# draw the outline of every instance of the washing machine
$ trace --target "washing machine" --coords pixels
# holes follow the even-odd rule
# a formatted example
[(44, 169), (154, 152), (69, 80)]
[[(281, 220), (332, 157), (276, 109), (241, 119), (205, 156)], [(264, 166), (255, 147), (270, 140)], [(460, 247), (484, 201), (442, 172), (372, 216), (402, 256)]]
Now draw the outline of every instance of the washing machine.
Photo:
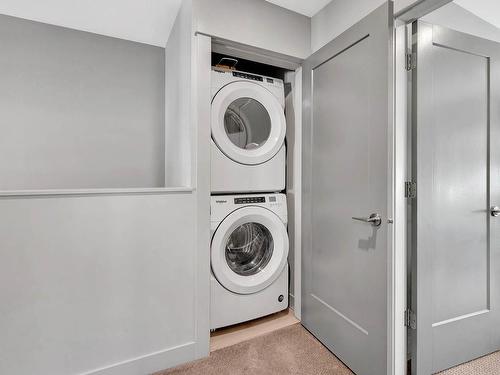
[(254, 319), (286, 309), (288, 305), (288, 255), (289, 245), (287, 229), (287, 215), (286, 196), (282, 194), (260, 194), (241, 195), (211, 196), (211, 227), (212, 231), (211, 254), (211, 309), (210, 322), (211, 330)]
[(284, 112), (284, 85), (282, 80), (238, 71), (230, 71), (213, 68), (211, 80), (212, 89), (211, 126), (211, 190), (213, 194), (256, 192), (279, 192), (285, 188), (285, 161), (286, 155), (285, 146), (286, 122)]

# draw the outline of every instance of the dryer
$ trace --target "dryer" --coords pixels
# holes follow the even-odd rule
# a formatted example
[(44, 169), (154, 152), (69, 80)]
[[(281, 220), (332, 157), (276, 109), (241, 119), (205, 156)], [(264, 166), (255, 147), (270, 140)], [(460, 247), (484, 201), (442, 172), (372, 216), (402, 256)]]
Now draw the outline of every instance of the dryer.
[(284, 112), (284, 85), (282, 80), (238, 71), (230, 71), (212, 68), (211, 145), (211, 190), (213, 194), (256, 192), (277, 192), (285, 189), (285, 146), (286, 122)]
[(287, 217), (286, 196), (282, 194), (265, 194), (261, 195), (245, 195), (211, 196), (211, 225), (212, 231), (211, 254), (211, 304), (210, 327), (214, 329), (250, 320), (283, 310), (288, 307), (288, 264), (287, 260), (289, 247), (287, 228)]

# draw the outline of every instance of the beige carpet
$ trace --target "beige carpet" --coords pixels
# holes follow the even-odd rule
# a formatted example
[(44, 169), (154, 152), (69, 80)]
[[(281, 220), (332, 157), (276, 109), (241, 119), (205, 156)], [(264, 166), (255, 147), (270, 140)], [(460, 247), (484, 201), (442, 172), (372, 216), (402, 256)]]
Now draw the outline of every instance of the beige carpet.
[(439, 373), (439, 375), (500, 375), (500, 352), (496, 352), (492, 354), (461, 365), (445, 371)]
[(209, 358), (189, 363), (173, 369), (158, 373), (156, 375), (269, 375), (354, 375), (349, 369), (298, 323), (289, 327), (228, 347), (212, 352)]

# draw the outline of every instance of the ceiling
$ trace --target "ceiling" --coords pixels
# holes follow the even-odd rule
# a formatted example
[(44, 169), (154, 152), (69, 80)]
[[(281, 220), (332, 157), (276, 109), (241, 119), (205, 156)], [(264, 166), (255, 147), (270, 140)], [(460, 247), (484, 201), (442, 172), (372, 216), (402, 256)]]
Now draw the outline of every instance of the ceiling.
[[(166, 43), (182, 0), (0, 0), (0, 13), (26, 19), (70, 28), (163, 47)], [(272, 3), (307, 16), (312, 16), (332, 0), (266, 0)]]
[(496, 0), (455, 0), (454, 2), (460, 6), (468, 10), (472, 13), (500, 29), (500, 1)]
[(165, 47), (170, 32), (182, 0), (49, 0), (0, 0), (0, 14), (4, 14), (56, 25), (144, 43), (158, 46)]
[[(164, 47), (166, 43), (182, 0), (18, 0), (0, 0), (0, 13), (27, 19), (134, 41)], [(500, 0), (455, 0), (456, 3), (488, 22), (500, 28)], [(311, 17), (333, 0), (265, 0), (271, 3), (307, 16)]]
[(265, 0), (282, 7), (304, 15), (311, 17), (319, 11), (325, 6), (333, 0)]

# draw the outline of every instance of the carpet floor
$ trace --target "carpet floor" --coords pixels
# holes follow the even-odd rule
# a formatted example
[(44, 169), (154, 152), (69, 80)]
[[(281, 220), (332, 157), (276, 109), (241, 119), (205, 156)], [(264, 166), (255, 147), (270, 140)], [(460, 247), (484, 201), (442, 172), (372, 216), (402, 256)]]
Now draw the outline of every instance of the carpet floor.
[(500, 375), (500, 351), (469, 362), (439, 373), (438, 375)]
[[(217, 350), (211, 353), (210, 357), (185, 364), (175, 368), (156, 373), (155, 375), (354, 375), (345, 365), (299, 324), (296, 324), (241, 343)], [(439, 373), (438, 375), (500, 375), (500, 351), (492, 354)]]
[(307, 331), (299, 323), (232, 346), (217, 350), (211, 353), (210, 357), (189, 363), (169, 370), (157, 373), (155, 375), (262, 375), (354, 375), (351, 371)]

